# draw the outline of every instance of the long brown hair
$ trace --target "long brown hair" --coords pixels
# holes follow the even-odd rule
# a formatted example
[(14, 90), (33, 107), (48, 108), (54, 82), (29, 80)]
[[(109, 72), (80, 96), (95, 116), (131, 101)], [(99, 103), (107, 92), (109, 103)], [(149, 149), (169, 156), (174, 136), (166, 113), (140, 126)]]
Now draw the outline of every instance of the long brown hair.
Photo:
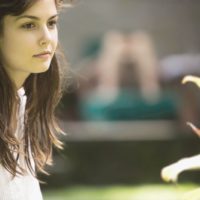
[[(51, 164), (52, 156), (52, 147), (62, 148), (62, 142), (58, 139), (58, 135), (62, 132), (57, 124), (54, 114), (54, 111), (62, 95), (63, 83), (63, 72), (60, 65), (60, 60), (62, 57), (57, 48), (57, 50), (51, 61), (50, 68), (46, 72), (39, 74), (31, 74), (26, 80), (23, 86), (27, 97), (27, 101), (25, 110), (24, 131), (24, 136), (22, 141), (15, 137), (16, 125), (16, 113), (19, 106), (19, 100), (16, 87), (6, 72), (0, 57), (0, 164), (14, 176), (18, 174), (24, 174), (25, 170), (18, 164), (18, 160), (20, 152), (20, 146), (23, 142), (23, 151), (27, 165), (32, 174), (36, 176), (35, 172), (31, 163), (31, 157), (34, 159), (36, 171), (46, 172), (44, 168), (46, 164)], [(17, 16), (21, 14), (33, 5), (37, 0), (14, 0), (10, 1), (6, 0), (0, 0), (0, 35), (3, 31), (3, 20), (6, 15), (10, 15)], [(60, 0), (55, 0), (58, 11), (62, 6), (64, 1)], [(13, 155), (17, 152), (17, 156)]]

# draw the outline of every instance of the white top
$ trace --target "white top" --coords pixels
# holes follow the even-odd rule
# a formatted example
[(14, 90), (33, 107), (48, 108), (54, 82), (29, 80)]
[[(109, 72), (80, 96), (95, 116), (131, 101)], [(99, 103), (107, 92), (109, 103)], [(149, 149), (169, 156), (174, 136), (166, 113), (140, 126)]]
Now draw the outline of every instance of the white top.
[[(32, 175), (29, 170), (26, 175), (22, 176), (23, 175), (18, 175), (13, 179), (12, 180), (12, 175), (4, 168), (0, 165), (0, 200), (43, 200), (38, 180), (32, 176)], [(18, 138), (22, 138), (24, 131), (23, 132), (24, 122), (24, 114), (26, 102), (26, 98), (24, 88), (20, 88), (18, 91), (18, 94), (20, 98), (19, 118), (17, 129), (15, 134), (16, 134)], [(18, 161), (20, 165), (20, 166), (24, 167), (26, 166), (24, 158), (21, 154)], [(32, 163), (34, 167), (34, 163), (32, 159)]]

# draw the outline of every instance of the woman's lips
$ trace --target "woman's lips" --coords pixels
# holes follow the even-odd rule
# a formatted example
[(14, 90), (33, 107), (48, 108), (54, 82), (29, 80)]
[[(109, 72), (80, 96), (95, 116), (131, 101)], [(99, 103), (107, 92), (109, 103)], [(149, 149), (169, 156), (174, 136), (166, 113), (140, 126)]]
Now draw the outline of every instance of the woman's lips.
[(49, 52), (43, 52), (45, 53), (38, 54), (33, 56), (33, 57), (43, 59), (49, 59), (51, 57), (51, 53)]

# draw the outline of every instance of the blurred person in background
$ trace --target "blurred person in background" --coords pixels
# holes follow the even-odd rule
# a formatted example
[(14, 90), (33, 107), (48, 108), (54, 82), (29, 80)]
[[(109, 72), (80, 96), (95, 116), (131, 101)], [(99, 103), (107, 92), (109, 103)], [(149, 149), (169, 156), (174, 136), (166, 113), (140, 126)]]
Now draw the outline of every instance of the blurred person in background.
[(170, 95), (163, 94), (161, 90), (159, 64), (152, 39), (149, 34), (143, 31), (137, 31), (127, 34), (122, 33), (118, 31), (110, 31), (103, 37), (102, 45), (97, 57), (79, 71), (81, 79), (80, 78), (79, 97), (80, 102), (79, 106), (82, 119), (101, 120), (123, 120), (146, 119), (166, 119), (175, 118), (176, 112), (176, 102), (174, 102)]
[[(189, 157), (181, 158), (180, 160), (162, 168), (161, 171), (161, 177), (164, 181), (169, 182), (177, 182), (178, 178), (181, 173), (185, 171), (192, 170), (200, 169), (200, 154)], [(182, 81), (183, 85), (184, 84), (188, 82), (192, 82), (195, 83), (199, 88), (200, 86), (200, 78), (196, 76), (189, 75), (185, 77), (184, 77)], [(200, 189), (197, 189), (197, 190), (190, 192), (185, 196), (185, 199), (189, 200), (196, 200), (200, 198)], [(193, 123), (189, 122), (187, 122), (187, 123), (198, 136), (200, 137), (200, 129), (197, 128)]]
[[(99, 58), (97, 62), (97, 81), (98, 83), (96, 92), (101, 94), (101, 90), (105, 95), (105, 91), (109, 91), (106, 95), (108, 98), (115, 95), (119, 92), (120, 88), (120, 79), (126, 79), (123, 81), (128, 81), (127, 78), (131, 78), (135, 83), (137, 82), (140, 91), (145, 99), (150, 100), (157, 99), (159, 95), (160, 89), (158, 71), (158, 65), (156, 56), (152, 41), (147, 33), (140, 31), (136, 32), (126, 35), (119, 32), (114, 32), (114, 31), (106, 34), (103, 43), (103, 47), (100, 53)], [(121, 73), (126, 69), (130, 75), (129, 77), (122, 77), (125, 73)], [(126, 68), (125, 64), (129, 64), (130, 68)], [(130, 69), (131, 66), (134, 69)]]

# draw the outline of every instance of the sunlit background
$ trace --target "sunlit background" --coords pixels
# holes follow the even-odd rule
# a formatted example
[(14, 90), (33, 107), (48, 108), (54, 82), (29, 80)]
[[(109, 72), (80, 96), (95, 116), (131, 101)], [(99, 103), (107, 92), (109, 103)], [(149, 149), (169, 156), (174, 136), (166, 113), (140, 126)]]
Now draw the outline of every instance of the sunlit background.
[(51, 176), (44, 176), (40, 177), (48, 183), (41, 186), (46, 200), (148, 200), (178, 200), (185, 192), (198, 187), (200, 176), (200, 172), (186, 172), (181, 175), (177, 184), (164, 184), (160, 177), (160, 170), (165, 166), (183, 157), (191, 156), (199, 153), (199, 142), (198, 138), (185, 123), (189, 121), (200, 127), (200, 90), (193, 84), (181, 85), (181, 79), (188, 74), (200, 76), (200, 1), (196, 0), (78, 0), (72, 8), (68, 8), (62, 12), (59, 25), (60, 35), (60, 41), (69, 64), (67, 88), (57, 112), (61, 125), (67, 134), (63, 139), (65, 146), (64, 151), (55, 152), (54, 166), (49, 169)]

